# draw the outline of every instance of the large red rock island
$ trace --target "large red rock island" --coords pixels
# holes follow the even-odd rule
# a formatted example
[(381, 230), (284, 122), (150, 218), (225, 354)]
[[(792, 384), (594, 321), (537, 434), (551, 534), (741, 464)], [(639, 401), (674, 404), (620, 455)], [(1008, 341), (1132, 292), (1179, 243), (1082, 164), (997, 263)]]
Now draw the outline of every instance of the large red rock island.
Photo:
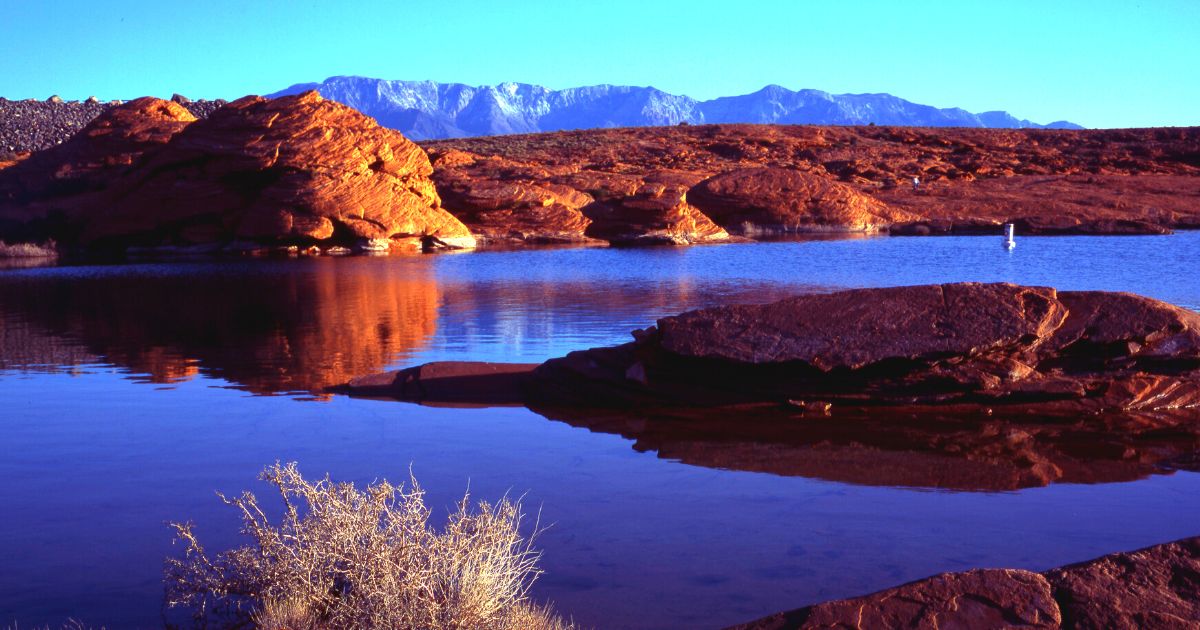
[(1123, 481), (1195, 466), (1195, 453), (1200, 451), (1200, 314), (1137, 295), (996, 284), (965, 283), (846, 291), (799, 296), (768, 304), (707, 308), (661, 319), (625, 345), (578, 351), (536, 366), (477, 363), (438, 363), (353, 379), (342, 390), (356, 395), (386, 397), (431, 404), (523, 404), (548, 418), (633, 439), (637, 448), (698, 465), (817, 477), (863, 484), (892, 484), (972, 490), (1005, 490), (1063, 482)]
[[(1200, 408), (1200, 314), (1138, 295), (1092, 291), (1068, 291), (1004, 284), (964, 283), (856, 290), (798, 296), (769, 304), (714, 307), (661, 319), (655, 327), (634, 332), (635, 341), (619, 346), (579, 351), (537, 366), (521, 382), (526, 402), (561, 407), (657, 408), (742, 408), (767, 405), (859, 415), (878, 409), (960, 410), (994, 415), (1047, 416), (1134, 412), (1189, 412)], [(351, 381), (350, 389), (387, 393), (387, 376)]]

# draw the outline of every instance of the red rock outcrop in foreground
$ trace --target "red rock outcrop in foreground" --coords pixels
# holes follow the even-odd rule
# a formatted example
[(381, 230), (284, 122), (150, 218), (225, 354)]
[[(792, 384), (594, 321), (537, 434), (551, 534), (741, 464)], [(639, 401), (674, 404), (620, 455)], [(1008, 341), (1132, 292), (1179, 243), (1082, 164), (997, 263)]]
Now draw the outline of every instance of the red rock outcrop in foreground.
[(661, 319), (657, 327), (635, 333), (634, 344), (576, 352), (547, 362), (537, 370), (531, 400), (562, 405), (711, 407), (750, 404), (829, 404), (834, 411), (873, 407), (989, 409), (999, 413), (1066, 415), (1085, 413), (1200, 409), (1200, 314), (1136, 295), (1104, 292), (1059, 292), (1050, 288), (995, 284), (964, 283), (860, 290), (801, 296), (770, 304), (710, 308)]
[(773, 615), (731, 628), (731, 630), (785, 630), (817, 628), (1040, 628), (1183, 629), (1200, 627), (1200, 538), (1191, 538), (1131, 552), (1119, 553), (1041, 573), (1007, 569), (988, 569), (938, 575), (866, 596), (828, 602)]
[(548, 418), (637, 440), (637, 448), (695, 464), (825, 478), (867, 484), (905, 480), (905, 485), (987, 490), (1015, 489), (1063, 481), (1088, 482), (1129, 480), (1193, 465), (1200, 438), (1200, 314), (1125, 292), (1060, 292), (1044, 287), (968, 283), (848, 291), (800, 296), (768, 304), (703, 309), (660, 320), (657, 327), (635, 332), (632, 344), (574, 352), (538, 366), (445, 362), (351, 380), (348, 392), (435, 404), (524, 403)]
[[(619, 346), (579, 351), (545, 362), (521, 382), (526, 402), (544, 406), (590, 408), (710, 408), (779, 405), (861, 416), (873, 408), (1070, 417), (1090, 413), (1200, 412), (1200, 314), (1134, 294), (1091, 291), (1059, 292), (1052, 288), (997, 284), (964, 283), (854, 290), (799, 296), (768, 304), (715, 307), (660, 319), (657, 326), (634, 332), (635, 342)], [(388, 394), (374, 380), (371, 392)]]
[[(1200, 226), (1200, 128), (1059, 131), (1055, 130), (933, 129), (886, 127), (827, 127), (776, 125), (705, 125), (697, 126), (592, 130), (424, 142), (436, 159), (435, 180), (448, 199), (446, 206), (476, 231), (504, 239), (511, 213), (521, 216), (517, 239), (559, 239), (565, 232), (581, 239), (588, 229), (575, 214), (529, 210), (572, 208), (588, 219), (610, 218), (608, 230), (619, 235), (637, 232), (650, 214), (613, 212), (597, 206), (563, 204), (563, 199), (583, 192), (611, 207), (632, 199), (659, 173), (673, 173), (678, 184), (690, 187), (680, 199), (730, 233), (891, 230), (898, 234), (998, 233), (1003, 222), (1016, 221), (1022, 234), (1096, 233), (1103, 234), (1153, 233)], [(662, 202), (656, 205), (658, 224), (672, 224)], [(530, 189), (560, 187), (535, 193), (531, 204)], [(911, 188), (912, 177), (920, 177), (920, 189)], [(642, 210), (635, 201), (628, 210)]]
[[(272, 99), (246, 97), (223, 107), (204, 120), (192, 122), (176, 104), (146, 98), (109, 110), (66, 144), (0, 172), (0, 191), (18, 188), (0, 212), (10, 223), (52, 217), (65, 224), (55, 236), (87, 244), (106, 241), (144, 245), (184, 245), (226, 242), (238, 239), (285, 243), (364, 239), (391, 239), (400, 244), (431, 243), (470, 247), (475, 240), (462, 223), (444, 210), (430, 176), (433, 169), (423, 149), (357, 111), (310, 93)], [(83, 194), (64, 194), (60, 187), (45, 194), (34, 187), (13, 184), (25, 174), (18, 170), (48, 174), (55, 181), (84, 180)]]

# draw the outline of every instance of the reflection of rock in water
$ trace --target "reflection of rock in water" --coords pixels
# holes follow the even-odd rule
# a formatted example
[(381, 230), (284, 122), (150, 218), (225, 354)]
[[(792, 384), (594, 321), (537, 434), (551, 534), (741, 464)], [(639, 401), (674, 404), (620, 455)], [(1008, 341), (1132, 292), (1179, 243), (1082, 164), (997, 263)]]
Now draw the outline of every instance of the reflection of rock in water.
[(1010, 420), (985, 417), (893, 415), (877, 408), (862, 416), (801, 414), (774, 409), (718, 410), (678, 410), (652, 414), (613, 410), (535, 409), (539, 414), (571, 425), (636, 440), (633, 448), (692, 465), (816, 478), (866, 485), (923, 487), (978, 491), (996, 491), (1043, 486), (1053, 483), (1096, 483), (1129, 481), (1180, 468), (1195, 468), (1195, 455), (1200, 449), (1200, 429), (1186, 412), (1103, 416), (1074, 419), (1028, 417)]
[(425, 346), (436, 329), (440, 293), (428, 265), (419, 259), (325, 259), (308, 262), (264, 263), (257, 267), (229, 269), (218, 265), (149, 267), (135, 271), (90, 268), (76, 276), (65, 270), (47, 275), (10, 278), (0, 284), (0, 308), (4, 367), (25, 370), (38, 365), (66, 365), (95, 360), (95, 355), (155, 382), (173, 382), (202, 373), (227, 380), (254, 393), (319, 392), (354, 375), (382, 369), (394, 360)]

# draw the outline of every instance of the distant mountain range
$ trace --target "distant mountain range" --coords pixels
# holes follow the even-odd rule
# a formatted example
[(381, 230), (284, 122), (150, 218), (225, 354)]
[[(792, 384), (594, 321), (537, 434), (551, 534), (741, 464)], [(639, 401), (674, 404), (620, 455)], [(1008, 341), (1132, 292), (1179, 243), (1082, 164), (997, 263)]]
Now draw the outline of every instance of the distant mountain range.
[(816, 90), (793, 91), (773, 84), (751, 94), (701, 101), (648, 87), (602, 85), (556, 90), (530, 84), (514, 83), (475, 87), (462, 84), (427, 81), (395, 81), (339, 75), (318, 83), (297, 84), (269, 96), (280, 96), (316, 89), (326, 98), (345, 104), (372, 116), (381, 123), (417, 140), (592, 128), (717, 123), (751, 123), (912, 126), (1082, 129), (1077, 125), (1063, 120), (1042, 126), (998, 110), (975, 114), (959, 108), (942, 109), (914, 103), (888, 94), (832, 94)]

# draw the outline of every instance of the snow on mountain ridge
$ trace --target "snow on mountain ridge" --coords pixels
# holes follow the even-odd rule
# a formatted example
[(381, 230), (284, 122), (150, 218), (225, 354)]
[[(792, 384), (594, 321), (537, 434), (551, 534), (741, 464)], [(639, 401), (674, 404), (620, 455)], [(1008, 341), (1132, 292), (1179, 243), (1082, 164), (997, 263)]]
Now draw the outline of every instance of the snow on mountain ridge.
[(649, 87), (600, 85), (554, 90), (541, 86), (514, 82), (474, 87), (459, 83), (375, 79), (351, 76), (334, 76), (320, 83), (297, 84), (269, 96), (277, 96), (317, 89), (324, 97), (346, 104), (415, 139), (425, 139), (604, 127), (718, 123), (762, 123), (855, 125), (872, 123), (885, 125), (1023, 128), (1082, 128), (1062, 120), (1042, 126), (998, 110), (975, 114), (959, 108), (940, 108), (914, 103), (889, 94), (833, 94), (813, 89), (792, 90), (771, 84), (753, 93), (701, 101)]

